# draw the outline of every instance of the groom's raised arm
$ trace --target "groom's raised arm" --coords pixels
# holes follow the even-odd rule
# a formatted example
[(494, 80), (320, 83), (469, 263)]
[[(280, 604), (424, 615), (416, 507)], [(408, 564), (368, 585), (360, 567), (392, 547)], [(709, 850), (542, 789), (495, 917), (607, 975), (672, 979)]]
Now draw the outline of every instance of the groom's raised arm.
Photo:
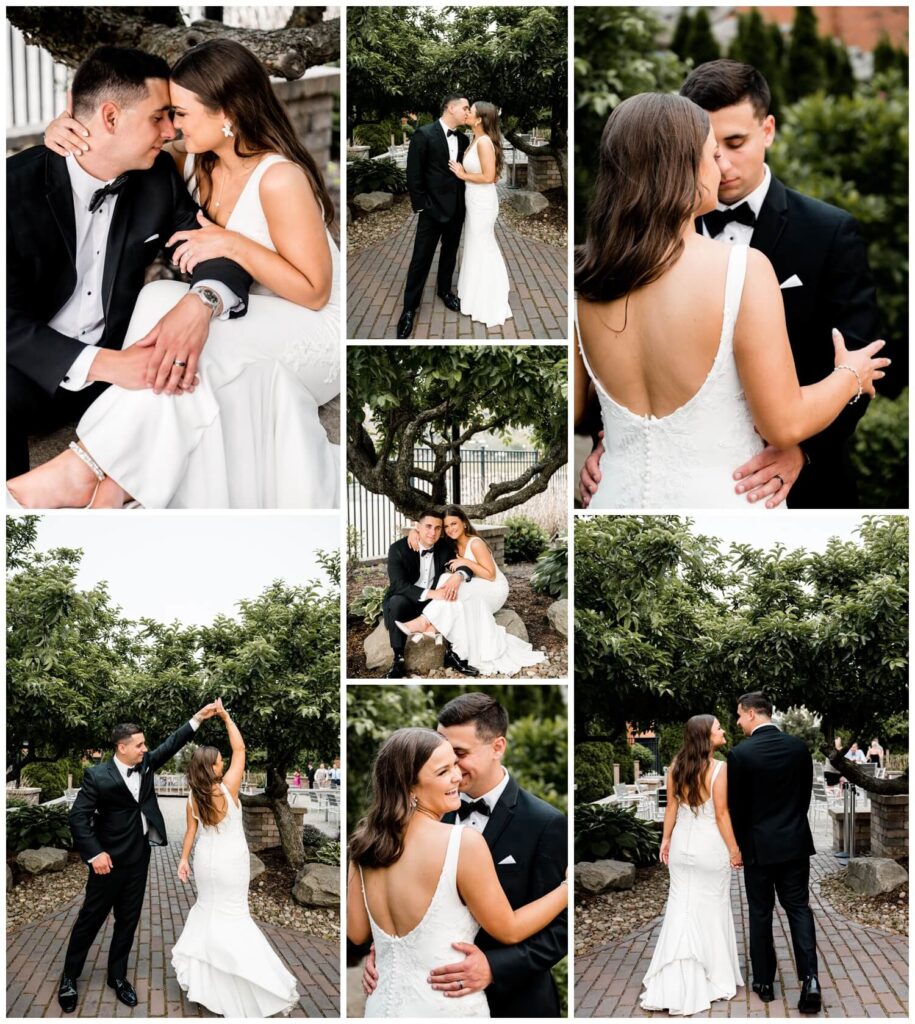
[(191, 719), (170, 735), (157, 747), (148, 754), (148, 763), (151, 771), (156, 771), (169, 760), (185, 745), (192, 739), (199, 725), (195, 719)]
[[(529, 973), (538, 973), (551, 968), (566, 956), (568, 951), (568, 910), (564, 911), (545, 928), (521, 943), (509, 946), (503, 946), (484, 951), (494, 980), (489, 987), (497, 992), (504, 986), (506, 990), (517, 990), (519, 978)], [(553, 890), (565, 877), (568, 857), (567, 822), (563, 815), (550, 818), (542, 833), (533, 856), (532, 880), (527, 899), (534, 900)]]

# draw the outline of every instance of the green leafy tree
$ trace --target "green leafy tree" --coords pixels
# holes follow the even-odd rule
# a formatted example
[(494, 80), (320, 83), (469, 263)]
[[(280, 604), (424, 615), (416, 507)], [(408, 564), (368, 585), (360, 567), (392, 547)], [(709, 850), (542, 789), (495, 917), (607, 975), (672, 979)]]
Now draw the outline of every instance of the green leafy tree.
[(781, 36), (776, 25), (772, 26), (777, 30), (774, 37), (758, 9), (754, 7), (747, 13), (737, 14), (737, 32), (728, 52), (729, 58), (751, 65), (761, 72), (767, 80), (772, 97), (770, 112), (778, 116), (784, 102), (783, 83), (783, 73), (780, 48), (776, 47), (776, 38), (781, 42)]
[(825, 89), (829, 95), (851, 97), (855, 92), (856, 84), (850, 60), (846, 48), (841, 42), (827, 38), (822, 40), (823, 57), (826, 73)]
[(908, 442), (909, 438), (908, 405), (909, 393), (906, 387), (895, 399), (884, 399), (871, 405), (866, 415), (857, 426), (852, 445), (852, 461), (859, 480), (859, 496), (861, 508), (904, 509), (909, 507), (908, 486)]
[(687, 57), (686, 47), (689, 36), (692, 23), (692, 18), (687, 7), (682, 7), (676, 22), (669, 49), (683, 60)]
[(707, 8), (703, 7), (698, 7), (692, 20), (685, 44), (685, 59), (691, 61), (693, 67), (697, 67), (701, 64), (719, 59), (722, 54), (718, 43), (713, 34)]
[[(461, 447), (478, 433), (528, 427), (541, 454), (538, 460), (513, 479), (490, 484), (481, 502), (463, 505), (470, 518), (484, 518), (523, 503), (547, 488), (551, 478), (567, 461), (566, 419), (567, 355), (563, 349), (545, 346), (456, 346), (402, 347), (367, 346), (351, 349), (348, 360), (347, 431), (348, 468), (367, 490), (386, 495), (403, 515), (414, 516), (430, 504), (440, 506), (446, 504), (448, 472), (461, 461)], [(432, 468), (416, 464), (415, 446), (427, 447), (433, 454)]]
[(873, 52), (873, 72), (875, 75), (892, 70), (896, 67), (896, 51), (891, 42), (887, 34), (883, 32)]
[(822, 48), (818, 34), (816, 15), (813, 8), (808, 6), (797, 6), (787, 53), (787, 61), (785, 85), (788, 100), (792, 102), (800, 98), (824, 89), (826, 78), (826, 71)]

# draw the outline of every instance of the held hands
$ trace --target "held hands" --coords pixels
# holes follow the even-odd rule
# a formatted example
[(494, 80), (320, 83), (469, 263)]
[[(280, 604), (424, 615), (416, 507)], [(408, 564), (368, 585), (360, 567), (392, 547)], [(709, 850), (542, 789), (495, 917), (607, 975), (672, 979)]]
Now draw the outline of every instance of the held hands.
[(221, 698), (217, 698), (215, 705), (216, 709), (215, 714), (224, 722), (229, 721), (230, 715), (224, 707)]
[(848, 350), (845, 346), (844, 337), (835, 327), (832, 333), (835, 352), (834, 366), (838, 368), (842, 366), (851, 367), (856, 374), (863, 393), (871, 397), (875, 396), (874, 382), (885, 377), (884, 368), (890, 365), (891, 361), (886, 358), (876, 358), (876, 354), (885, 347), (885, 340), (877, 340), (857, 350)]
[(767, 498), (766, 508), (773, 509), (785, 500), (805, 465), (805, 456), (799, 446), (795, 445), (785, 449), (778, 449), (768, 444), (763, 450), (736, 470), (733, 475), (735, 480), (740, 481), (735, 487), (736, 494), (746, 494), (748, 502), (755, 503)]
[(178, 877), (182, 883), (187, 883), (189, 880), (191, 872), (188, 860), (186, 858), (182, 858), (179, 863), (177, 871)]
[(448, 165), (450, 170), (460, 179), (465, 180), (466, 178), (466, 173), (461, 163), (455, 160), (449, 160)]
[(218, 714), (218, 706), (221, 706), (221, 702), (218, 699), (217, 701), (207, 704), (196, 713), (194, 717), (201, 721), (207, 720), (217, 714)]
[[(43, 141), (45, 146), (53, 152), (61, 156), (76, 155), (81, 155), (89, 150), (88, 138), (89, 132), (82, 124), (71, 116), (69, 110), (65, 110), (54, 119), (46, 128)], [(70, 98), (68, 93), (68, 104)]]
[(188, 389), (194, 384), (199, 358), (207, 339), (211, 311), (197, 296), (188, 293), (167, 313), (159, 321), (145, 337), (135, 344), (155, 344), (155, 351), (150, 355), (146, 373), (146, 383), (157, 394), (164, 392), (171, 396), (182, 388)]
[(432, 969), (427, 980), (433, 989), (443, 992), (446, 997), (457, 998), (481, 991), (492, 983), (493, 977), (488, 960), (480, 948), (474, 944), (462, 943), (452, 943), (452, 948), (466, 954), (464, 960), (459, 963)]
[(445, 601), (453, 601), (457, 599), (458, 591), (463, 581), (463, 576), (455, 572), (449, 578), (440, 589), (443, 593)]
[(172, 263), (178, 265), (183, 273), (192, 273), (198, 263), (207, 260), (222, 257), (232, 258), (237, 233), (229, 231), (209, 220), (201, 210), (197, 212), (197, 221), (202, 226), (198, 229), (189, 229), (176, 232), (166, 241), (166, 249), (180, 242), (172, 255)]
[(112, 871), (113, 865), (110, 856), (107, 852), (103, 852), (94, 859), (91, 866), (97, 875), (106, 875)]
[(742, 867), (743, 863), (741, 851), (736, 846), (733, 849), (729, 851), (730, 859), (730, 864), (732, 868), (738, 869)]

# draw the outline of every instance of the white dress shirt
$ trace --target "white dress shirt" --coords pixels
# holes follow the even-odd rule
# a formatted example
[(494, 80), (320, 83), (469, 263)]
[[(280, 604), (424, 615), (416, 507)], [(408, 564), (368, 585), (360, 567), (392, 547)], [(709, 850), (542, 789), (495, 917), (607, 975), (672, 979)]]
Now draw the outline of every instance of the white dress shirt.
[[(60, 333), (82, 342), (87, 347), (71, 365), (59, 387), (76, 392), (88, 386), (87, 379), (105, 329), (102, 283), (110, 227), (118, 199), (118, 193), (106, 195), (93, 214), (88, 211), (93, 194), (107, 183), (88, 173), (72, 155), (65, 159), (73, 193), (76, 235), (75, 252), (76, 286), (70, 298), (49, 322), (49, 326)], [(222, 319), (228, 318), (229, 312), (240, 304), (232, 290), (220, 282), (208, 280), (197, 285), (205, 285), (218, 293), (223, 303)]]
[(460, 795), (462, 802), (470, 802), (476, 799), (481, 799), (490, 807), (490, 816), (484, 815), (474, 810), (462, 823), (468, 824), (480, 833), (484, 832), (492, 812), (507, 786), (509, 779), (509, 772), (503, 767), (503, 778), (495, 787), (478, 798), (474, 798), (463, 792)]
[[(755, 190), (739, 201), (729, 205), (718, 202), (716, 209), (720, 211), (731, 209), (746, 202), (754, 214), (758, 218), (771, 183), (771, 174), (768, 165), (764, 165), (764, 173), (763, 180)], [(722, 232), (715, 236), (715, 240), (722, 241), (733, 244), (749, 245), (754, 231), (752, 226), (733, 221), (726, 225)], [(708, 231), (703, 224), (703, 233), (708, 237)]]
[[(428, 599), (428, 591), (434, 588), (434, 554), (431, 553), (434, 549), (424, 547), (420, 544), (419, 550), (420, 564), (420, 573), (415, 585), (423, 589), (419, 600), (424, 601)], [(429, 555), (423, 556), (422, 551), (430, 551)]]
[(450, 160), (458, 160), (458, 140), (456, 135), (448, 135), (448, 131), (453, 131), (441, 118), (439, 123), (445, 133), (448, 147)]

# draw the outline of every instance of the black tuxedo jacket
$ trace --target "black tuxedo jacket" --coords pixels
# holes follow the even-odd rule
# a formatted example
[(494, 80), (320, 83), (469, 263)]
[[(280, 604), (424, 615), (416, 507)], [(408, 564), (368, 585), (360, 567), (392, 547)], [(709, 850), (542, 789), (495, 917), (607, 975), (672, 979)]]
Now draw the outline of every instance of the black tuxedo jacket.
[[(511, 776), (482, 833), (492, 854), (499, 880), (512, 907), (516, 909), (544, 895), (562, 882), (567, 865), (567, 820), (558, 810), (522, 789)], [(566, 910), (546, 927), (521, 943), (508, 946), (501, 944), (481, 929), (475, 942), (486, 954), (494, 980), (486, 991), (492, 1017), (554, 1017), (559, 1015), (559, 997), (549, 969), (568, 954), (568, 918)], [(455, 822), (457, 814), (445, 816), (445, 821)], [(510, 856), (514, 863), (502, 863)]]
[[(420, 554), (409, 547), (406, 538), (401, 538), (391, 546), (388, 553), (387, 568), (389, 587), (385, 596), (403, 595), (417, 602), (421, 601), (422, 589), (415, 584), (420, 574)], [(433, 558), (434, 569), (431, 587), (435, 588), (440, 575), (448, 571), (446, 567), (447, 562), (456, 557), (453, 541), (444, 536), (436, 542), (431, 556), (424, 556)]]
[[(76, 233), (72, 189), (65, 159), (40, 146), (22, 151), (7, 160), (7, 362), (52, 396), (85, 345), (49, 327), (48, 322), (73, 294), (77, 279), (75, 261)], [(170, 155), (162, 152), (150, 170), (129, 172), (127, 182), (120, 191), (110, 227), (102, 284), (106, 328), (100, 345), (120, 349), (147, 269), (174, 231), (198, 228), (197, 207), (180, 178)], [(238, 265), (224, 258), (201, 262), (194, 270), (193, 281), (212, 279), (225, 283), (246, 306), (252, 278)]]
[[(167, 839), (164, 821), (157, 802), (154, 785), (154, 773), (194, 737), (195, 731), (189, 723), (184, 724), (158, 747), (146, 753), (141, 764), (141, 781), (139, 801), (135, 799), (112, 760), (90, 767), (85, 773), (81, 787), (69, 814), (70, 826), (76, 848), (86, 863), (101, 852), (108, 852), (115, 868), (138, 861), (143, 857), (147, 844), (166, 845)], [(150, 833), (144, 837), (140, 812), (146, 817)], [(154, 828), (161, 840), (156, 843), (152, 834)]]
[[(866, 248), (854, 218), (838, 208), (788, 189), (773, 176), (749, 244), (769, 257), (781, 285), (796, 276), (802, 285), (782, 289), (788, 333), (800, 385), (810, 385), (826, 377), (834, 368), (833, 326), (842, 331), (848, 348), (860, 348), (879, 337), (876, 291), (869, 270)], [(848, 455), (848, 442), (868, 403), (865, 397), (846, 408), (828, 428), (801, 444), (808, 461), (788, 496), (788, 506), (800, 508), (857, 507), (857, 490)]]
[(785, 734), (773, 725), (761, 727), (748, 738), (735, 746), (728, 754), (728, 804), (735, 836), (745, 864), (767, 866), (811, 856), (815, 851), (807, 816), (811, 797), (813, 772), (812, 759), (807, 747), (799, 738)]
[[(410, 140), (407, 162), (407, 182), (413, 210), (417, 212), (425, 212), (436, 221), (447, 222), (457, 216), (464, 217), (464, 182), (449, 169), (449, 153), (448, 142), (440, 123), (436, 122), (417, 129)], [(467, 134), (457, 131), (458, 161), (462, 162), (468, 143)]]

